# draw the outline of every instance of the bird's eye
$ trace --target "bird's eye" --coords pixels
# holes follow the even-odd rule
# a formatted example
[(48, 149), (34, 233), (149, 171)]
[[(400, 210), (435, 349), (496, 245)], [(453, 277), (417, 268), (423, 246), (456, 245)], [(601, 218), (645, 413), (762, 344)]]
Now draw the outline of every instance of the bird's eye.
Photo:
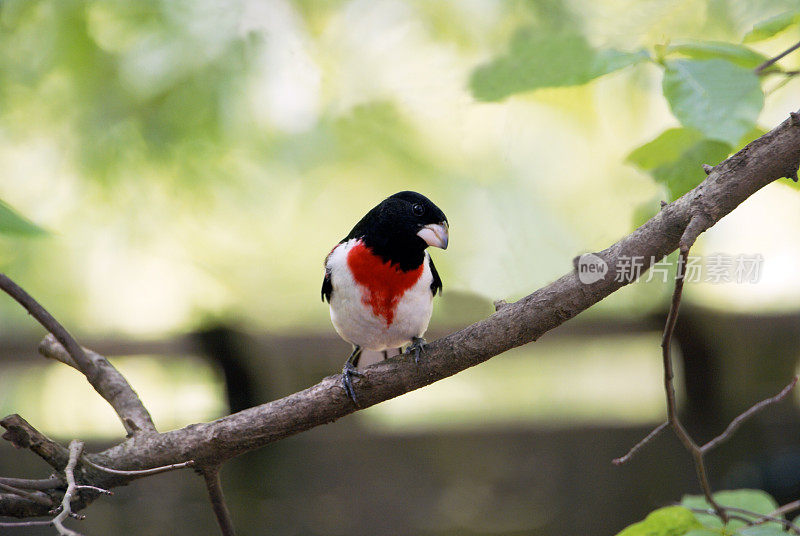
[(424, 208), (422, 204), (417, 203), (412, 206), (412, 211), (415, 216), (422, 216), (424, 213)]

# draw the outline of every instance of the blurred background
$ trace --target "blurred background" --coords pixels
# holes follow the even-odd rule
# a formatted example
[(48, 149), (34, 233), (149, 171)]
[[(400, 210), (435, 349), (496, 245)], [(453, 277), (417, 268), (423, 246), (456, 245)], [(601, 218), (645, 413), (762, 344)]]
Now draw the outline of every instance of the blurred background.
[[(650, 52), (676, 39), (703, 39), (736, 42), (760, 20), (796, 8), (795, 0), (439, 0), (214, 0), (178, 1), (0, 0), (0, 216), (17, 222), (0, 233), (0, 269), (31, 293), (85, 345), (110, 357), (137, 390), (162, 431), (217, 417), (294, 392), (340, 370), (350, 348), (336, 337), (319, 294), (323, 258), (369, 208), (398, 190), (420, 190), (444, 210), (451, 224), (451, 248), (431, 252), (445, 285), (430, 327), (429, 340), (487, 316), (495, 299), (516, 300), (571, 270), (574, 255), (605, 248), (634, 229), (648, 209), (667, 197), (663, 186), (625, 161), (631, 151), (677, 123), (661, 93), (661, 68), (646, 61), (577, 86), (537, 89), (490, 103), (475, 97), (469, 85), (473, 71), (506, 52), (517, 30), (543, 23), (555, 32), (578, 30), (589, 45)], [(464, 373), (230, 462), (221, 473), (240, 534), (523, 535), (613, 534), (654, 508), (698, 491), (689, 457), (668, 433), (621, 469), (610, 464), (664, 418), (659, 341), (672, 283), (657, 277), (632, 284), (540, 340)], [(677, 334), (681, 360), (680, 397), (690, 428), (702, 440), (715, 436), (736, 413), (781, 389), (796, 372), (800, 354), (799, 193), (781, 182), (766, 187), (700, 239), (696, 254), (762, 255), (758, 282), (689, 283)], [(64, 441), (80, 437), (95, 451), (119, 441), (125, 435), (115, 416), (77, 372), (35, 354), (43, 330), (10, 299), (0, 299), (0, 414), (19, 413), (45, 434)], [(186, 471), (142, 480), (92, 504), (80, 529), (87, 534), (217, 534), (201, 481)], [(755, 419), (709, 460), (715, 487), (761, 487), (783, 502), (800, 498), (797, 397)], [(758, 124), (769, 130), (799, 107), (800, 82), (765, 84), (766, 100)], [(42, 462), (1, 442), (0, 475), (26, 477), (47, 476)], [(797, 26), (753, 46), (765, 56), (775, 55), (800, 39)], [(51, 534), (51, 529), (14, 529), (13, 534)], [(797, 54), (781, 62), (786, 69), (800, 68)]]

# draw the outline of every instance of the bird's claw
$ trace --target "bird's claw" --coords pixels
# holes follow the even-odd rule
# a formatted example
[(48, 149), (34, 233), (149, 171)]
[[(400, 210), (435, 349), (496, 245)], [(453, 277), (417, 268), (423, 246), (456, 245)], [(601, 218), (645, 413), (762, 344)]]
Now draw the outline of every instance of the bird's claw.
[(352, 377), (362, 377), (365, 375), (356, 369), (353, 365), (348, 362), (344, 366), (342, 372), (342, 381), (344, 390), (355, 405), (360, 407), (357, 399), (352, 381)]
[(413, 337), (412, 342), (407, 348), (405, 353), (409, 354), (413, 353), (414, 357), (415, 364), (419, 364), (420, 355), (424, 352), (425, 348), (427, 345), (424, 338), (420, 337)]

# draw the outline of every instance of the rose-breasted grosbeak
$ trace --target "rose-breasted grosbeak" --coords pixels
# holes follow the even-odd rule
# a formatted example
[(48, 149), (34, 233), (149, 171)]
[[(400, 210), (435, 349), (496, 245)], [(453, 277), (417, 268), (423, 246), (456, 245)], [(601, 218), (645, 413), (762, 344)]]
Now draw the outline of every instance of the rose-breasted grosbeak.
[(384, 351), (388, 348), (398, 348), (410, 342), (409, 351), (413, 351), (416, 363), (424, 344), (423, 335), (430, 321), (433, 297), (442, 289), (442, 282), (426, 249), (429, 245), (446, 249), (448, 244), (448, 222), (443, 212), (422, 194), (404, 190), (389, 197), (368, 212), (329, 254), (325, 261), (325, 273), (321, 292), (323, 301), (329, 301), (331, 319), (337, 333), (355, 348), (343, 366), (343, 386), (348, 395), (358, 405), (351, 377), (362, 375), (356, 369), (362, 350)]

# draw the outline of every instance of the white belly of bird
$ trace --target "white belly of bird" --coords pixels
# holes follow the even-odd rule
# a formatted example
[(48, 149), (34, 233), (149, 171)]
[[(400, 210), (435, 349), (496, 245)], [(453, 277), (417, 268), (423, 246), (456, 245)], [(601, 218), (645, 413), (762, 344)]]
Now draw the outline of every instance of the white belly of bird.
[(389, 348), (398, 348), (410, 342), (413, 337), (420, 337), (425, 333), (431, 317), (433, 297), (431, 289), (433, 278), (430, 268), (428, 253), (426, 252), (421, 276), (414, 285), (405, 291), (397, 302), (392, 322), (388, 326), (385, 318), (376, 314), (364, 296), (365, 288), (355, 282), (347, 266), (347, 254), (354, 240), (337, 246), (328, 258), (327, 266), (330, 270), (333, 289), (330, 304), (330, 313), (332, 322), (338, 334), (345, 340), (366, 350), (380, 351)]

